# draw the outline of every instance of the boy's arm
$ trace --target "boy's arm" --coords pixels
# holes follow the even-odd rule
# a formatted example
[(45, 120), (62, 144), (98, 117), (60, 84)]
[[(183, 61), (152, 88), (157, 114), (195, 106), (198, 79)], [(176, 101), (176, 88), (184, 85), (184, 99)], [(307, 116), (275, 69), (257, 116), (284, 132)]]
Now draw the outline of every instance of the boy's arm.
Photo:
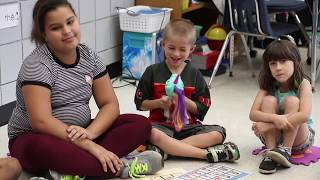
[(155, 85), (154, 84), (154, 72), (152, 64), (151, 66), (147, 67), (140, 79), (137, 87), (134, 100), (137, 110), (143, 110), (143, 111), (155, 109), (160, 108), (165, 109), (169, 109), (171, 105), (171, 101), (169, 100), (168, 96), (162, 96), (161, 98), (157, 99), (153, 99), (152, 95), (154, 92)]
[(153, 78), (152, 67), (150, 66), (148, 67), (147, 67), (145, 71), (141, 77), (138, 84), (135, 94), (134, 100), (136, 107), (137, 110), (143, 110), (141, 111), (147, 110), (154, 109), (155, 106), (157, 106), (157, 104), (156, 100), (151, 100), (151, 96), (153, 91)]
[(169, 101), (167, 96), (162, 96), (162, 97), (158, 99), (150, 100), (147, 99), (143, 101), (140, 107), (141, 110), (150, 110), (159, 108), (164, 109), (169, 109), (171, 105), (171, 101), (170, 100)]
[(153, 109), (156, 109), (157, 107), (157, 103), (156, 101), (158, 100), (145, 100), (141, 103), (141, 107), (140, 105), (139, 109), (145, 111)]
[(190, 112), (194, 114), (198, 114), (199, 113), (198, 110), (197, 104), (193, 101), (187, 97), (185, 95), (185, 99), (184, 97), (186, 106), (188, 112)]
[(196, 74), (196, 81), (194, 85), (196, 89), (196, 93), (192, 94), (190, 101), (187, 100), (186, 102), (188, 111), (194, 114), (197, 118), (198, 119), (202, 121), (204, 118), (211, 105), (210, 91), (205, 80), (204, 79), (200, 71), (197, 71)]
[[(168, 101), (168, 96), (163, 96), (159, 99), (151, 100), (144, 100), (141, 105), (140, 108), (142, 110), (150, 110), (159, 108), (164, 109), (169, 109), (171, 106), (172, 103), (169, 99)], [(184, 97), (187, 110), (188, 111), (194, 114), (197, 114), (198, 112), (198, 108), (195, 102), (190, 99), (186, 96)]]

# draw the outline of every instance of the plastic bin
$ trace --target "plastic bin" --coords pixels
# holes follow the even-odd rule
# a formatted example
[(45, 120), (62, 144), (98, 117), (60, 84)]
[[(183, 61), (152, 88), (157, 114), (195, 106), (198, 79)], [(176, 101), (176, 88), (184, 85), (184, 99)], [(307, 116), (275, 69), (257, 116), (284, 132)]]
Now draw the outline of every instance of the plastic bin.
[(156, 51), (156, 41), (157, 33), (146, 33), (128, 32), (124, 32), (123, 37), (123, 50), (122, 73), (122, 77), (129, 79), (134, 79), (139, 80), (147, 67), (152, 64), (157, 63), (162, 61), (160, 52)]
[(193, 52), (191, 56), (191, 61), (190, 61), (192, 66), (198, 69), (205, 70), (207, 70), (213, 68), (219, 55), (220, 51), (213, 50), (213, 51), (207, 53), (199, 52)]
[(119, 10), (120, 25), (120, 29), (123, 31), (137, 32), (146, 33), (150, 33), (159, 31), (164, 28), (166, 24), (170, 21), (170, 16), (172, 9), (170, 8), (155, 8), (147, 6), (133, 6), (133, 7), (122, 9)]

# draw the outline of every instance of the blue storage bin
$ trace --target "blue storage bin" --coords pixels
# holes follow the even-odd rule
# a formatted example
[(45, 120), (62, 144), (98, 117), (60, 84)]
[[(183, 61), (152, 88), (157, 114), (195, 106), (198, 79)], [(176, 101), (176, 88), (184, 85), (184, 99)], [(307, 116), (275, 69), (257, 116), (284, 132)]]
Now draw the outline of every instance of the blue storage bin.
[(162, 55), (158, 55), (163, 53), (161, 49), (159, 53), (159, 48), (156, 48), (157, 44), (157, 33), (146, 33), (128, 32), (124, 32), (123, 37), (123, 52), (122, 73), (122, 77), (132, 79), (140, 79), (142, 75), (146, 68), (150, 65), (158, 62), (162, 60)]

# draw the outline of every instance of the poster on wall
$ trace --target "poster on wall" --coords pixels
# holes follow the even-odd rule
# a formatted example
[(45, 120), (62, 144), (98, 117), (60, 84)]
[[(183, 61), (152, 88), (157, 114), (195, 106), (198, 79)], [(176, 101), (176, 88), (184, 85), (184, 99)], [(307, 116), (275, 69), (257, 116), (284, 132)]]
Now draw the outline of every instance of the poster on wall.
[(19, 8), (19, 4), (17, 3), (11, 3), (13, 4), (8, 4), (0, 5), (0, 29), (2, 29), (17, 26), (19, 25), (20, 15)]

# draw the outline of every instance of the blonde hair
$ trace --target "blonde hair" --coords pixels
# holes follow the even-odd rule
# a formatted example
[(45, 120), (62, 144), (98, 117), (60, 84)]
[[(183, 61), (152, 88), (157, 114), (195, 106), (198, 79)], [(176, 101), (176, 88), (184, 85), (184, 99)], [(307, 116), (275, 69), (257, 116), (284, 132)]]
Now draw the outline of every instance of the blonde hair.
[(172, 37), (177, 35), (177, 36), (185, 38), (189, 40), (190, 44), (195, 44), (196, 40), (196, 31), (194, 27), (194, 25), (191, 21), (184, 19), (179, 19), (171, 21), (167, 24), (163, 32), (163, 40), (171, 39)]

